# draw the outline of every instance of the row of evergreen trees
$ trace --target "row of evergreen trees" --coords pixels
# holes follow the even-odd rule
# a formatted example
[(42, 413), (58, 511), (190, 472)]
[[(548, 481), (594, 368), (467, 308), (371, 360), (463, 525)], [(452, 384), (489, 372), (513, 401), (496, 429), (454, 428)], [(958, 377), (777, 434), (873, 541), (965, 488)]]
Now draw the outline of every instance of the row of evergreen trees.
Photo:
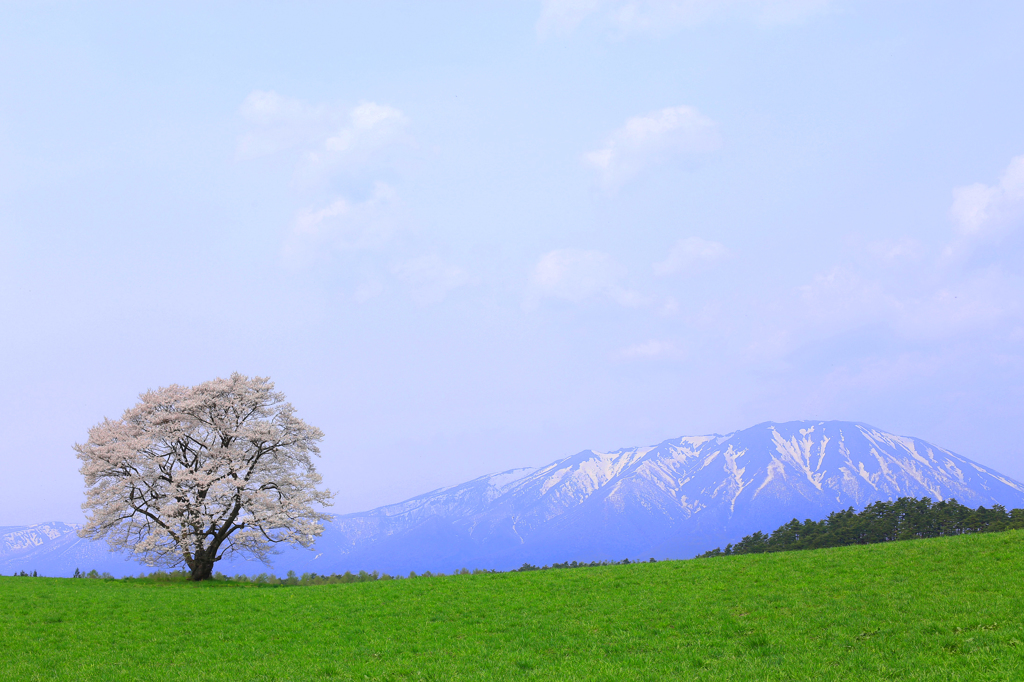
[(696, 558), (743, 554), (824, 548), (922, 538), (1000, 531), (1024, 528), (1024, 509), (1007, 510), (999, 504), (989, 509), (982, 506), (974, 510), (953, 500), (934, 502), (928, 498), (901, 497), (894, 501), (877, 501), (858, 513), (852, 507), (829, 515), (826, 519), (819, 521), (806, 520), (802, 523), (795, 518), (769, 534), (759, 532), (743, 537), (740, 542), (706, 552)]

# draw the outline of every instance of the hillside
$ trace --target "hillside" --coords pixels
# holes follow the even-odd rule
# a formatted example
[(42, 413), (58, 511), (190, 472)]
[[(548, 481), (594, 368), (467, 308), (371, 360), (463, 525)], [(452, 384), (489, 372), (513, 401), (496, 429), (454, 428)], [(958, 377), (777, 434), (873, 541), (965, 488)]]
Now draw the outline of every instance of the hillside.
[(0, 680), (309, 680), (416, 679), (659, 680), (663, 679), (804, 680), (1019, 680), (1024, 670), (1024, 595), (1015, 587), (1024, 568), (1024, 533), (1010, 532), (820, 550), (572, 570), (431, 578), (317, 587), (263, 587), (0, 577), (5, 606), (0, 612), (0, 649), (18, 654), (0, 657)]
[(717, 545), (723, 546), (757, 530), (770, 530), (796, 517), (817, 519), (850, 506), (860, 509), (872, 502), (903, 497), (955, 499), (968, 506), (1002, 504), (1008, 508), (1024, 507), (1024, 485), (955, 453), (918, 439), (893, 435), (864, 424), (845, 422), (791, 422), (783, 424), (767, 423), (729, 434), (676, 438), (656, 445), (603, 452), (588, 450), (536, 469), (518, 469), (480, 478), (370, 511), (338, 517), (316, 550), (346, 566), (378, 568), (401, 573), (411, 570), (450, 570), (454, 566), (512, 568), (524, 562), (543, 564), (555, 561), (666, 558), (688, 558)]
[[(523, 468), (485, 476), (369, 511), (338, 516), (327, 526), (314, 551), (287, 550), (274, 561), (274, 570), (327, 573), (366, 569), (406, 575), (410, 570), (448, 572), (461, 567), (509, 570), (526, 562), (539, 565), (565, 561), (684, 559), (758, 531), (768, 531), (793, 519), (820, 519), (848, 507), (860, 509), (874, 501), (909, 497), (956, 501), (972, 507), (1002, 504), (1008, 509), (1024, 507), (1024, 485), (953, 452), (915, 438), (894, 435), (858, 422), (765, 423), (729, 434), (674, 438), (655, 445), (604, 452), (587, 450), (538, 468)], [(136, 575), (142, 567), (107, 552), (105, 544), (79, 541), (68, 524), (47, 524), (0, 533), (0, 573), (33, 569), (47, 575), (71, 575), (75, 568)], [(260, 564), (237, 561), (217, 566), (223, 573), (254, 573), (268, 570)]]

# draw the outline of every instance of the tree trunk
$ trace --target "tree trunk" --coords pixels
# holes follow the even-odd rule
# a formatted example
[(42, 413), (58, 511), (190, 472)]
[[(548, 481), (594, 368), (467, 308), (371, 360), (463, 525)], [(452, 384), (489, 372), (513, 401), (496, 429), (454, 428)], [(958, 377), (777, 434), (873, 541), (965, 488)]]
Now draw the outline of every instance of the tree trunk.
[(188, 580), (195, 581), (200, 581), (212, 579), (213, 568), (215, 561), (215, 552), (208, 550), (196, 552), (193, 562), (192, 570)]

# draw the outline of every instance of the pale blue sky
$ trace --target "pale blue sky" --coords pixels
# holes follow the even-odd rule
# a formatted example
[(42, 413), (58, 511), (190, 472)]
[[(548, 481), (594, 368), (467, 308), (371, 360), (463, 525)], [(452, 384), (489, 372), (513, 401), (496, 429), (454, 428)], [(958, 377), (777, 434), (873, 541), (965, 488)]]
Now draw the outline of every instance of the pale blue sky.
[(495, 470), (544, 463), (585, 448), (608, 449), (789, 419), (849, 419), (924, 438), (1024, 480), (1024, 56), (1024, 5), (1017, 2), (738, 0), (621, 3), (615, 0), (553, 0), (549, 2), (286, 4), (4, 3), (0, 11), (0, 423), (5, 492), (0, 498), (0, 524), (79, 519), (82, 485), (71, 446), (104, 416), (117, 417), (147, 387), (195, 383), (235, 371), (272, 377), (306, 419), (326, 431), (321, 469), (343, 512), (369, 508)]

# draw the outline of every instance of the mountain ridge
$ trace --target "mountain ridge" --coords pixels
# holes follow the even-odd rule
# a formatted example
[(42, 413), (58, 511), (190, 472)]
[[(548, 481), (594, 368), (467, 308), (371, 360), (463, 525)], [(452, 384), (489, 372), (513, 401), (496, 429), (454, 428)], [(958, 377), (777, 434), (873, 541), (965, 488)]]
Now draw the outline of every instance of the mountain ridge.
[[(892, 434), (860, 422), (801, 421), (780, 423), (765, 422), (733, 433), (675, 437), (654, 445), (622, 448), (608, 452), (584, 450), (541, 467), (524, 467), (488, 474), (371, 510), (335, 516), (316, 543), (315, 553), (287, 549), (274, 564), (300, 571), (327, 573), (362, 569), (404, 574), (411, 570), (450, 571), (458, 567), (508, 569), (526, 562), (540, 565), (555, 562), (658, 558), (689, 558), (716, 545), (723, 546), (757, 530), (770, 530), (794, 518), (822, 518), (833, 511), (899, 497), (929, 497), (934, 500), (955, 499), (968, 506), (1024, 507), (1024, 485), (974, 461), (920, 439)], [(249, 573), (267, 571), (259, 563), (234, 561), (217, 567)], [(0, 535), (0, 571), (10, 570), (12, 557)], [(81, 556), (81, 547), (63, 550), (67, 558)], [(32, 552), (41, 562), (44, 552)]]

